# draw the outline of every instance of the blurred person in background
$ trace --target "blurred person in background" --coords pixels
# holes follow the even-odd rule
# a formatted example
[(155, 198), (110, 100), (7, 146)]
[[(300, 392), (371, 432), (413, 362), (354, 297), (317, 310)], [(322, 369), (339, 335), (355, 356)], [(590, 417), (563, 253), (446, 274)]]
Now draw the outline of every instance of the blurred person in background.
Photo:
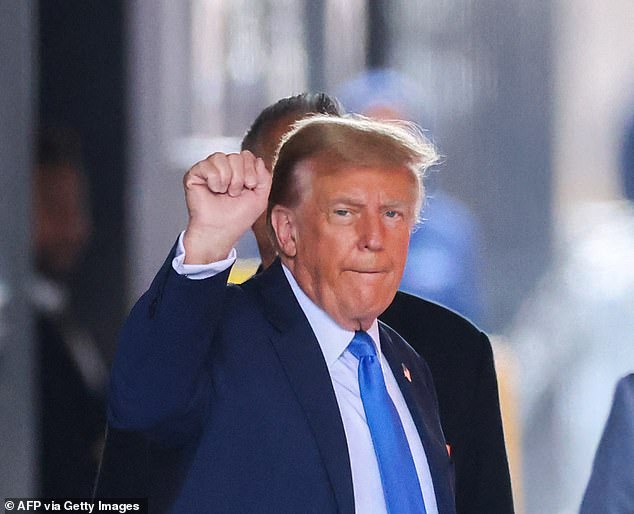
[(613, 384), (634, 365), (634, 119), (626, 130), (622, 163), (624, 199), (584, 204), (579, 207), (565, 227), (551, 266), (520, 310), (507, 333), (520, 365), (520, 405), (523, 429), (524, 490), (528, 512), (568, 513), (577, 512), (591, 470), (593, 457), (609, 412)]
[[(482, 324), (484, 312), (480, 287), (479, 242), (478, 227), (473, 215), (462, 202), (443, 191), (439, 186), (438, 172), (428, 175), (428, 193), (421, 215), (424, 224), (412, 234), (406, 268), (399, 289), (447, 306), (477, 324)], [(379, 68), (366, 71), (342, 86), (338, 95), (347, 110), (375, 118), (414, 121), (422, 125), (424, 108), (420, 88), (407, 77), (395, 70)]]
[[(508, 514), (514, 511), (500, 411), (496, 378), (491, 346), (487, 337), (469, 322), (445, 308), (399, 290), (392, 304), (379, 318), (397, 331), (425, 359), (431, 370), (439, 402), (441, 422), (446, 440), (449, 445), (456, 476), (456, 506), (458, 514)], [(282, 99), (263, 110), (243, 138), (242, 148), (263, 159), (267, 169), (271, 169), (279, 143), (294, 122), (312, 114), (322, 113), (338, 116), (344, 115), (336, 99), (324, 94), (306, 94)], [(267, 269), (275, 258), (276, 253), (267, 231), (264, 215), (252, 226), (262, 258), (262, 268)], [(429, 223), (425, 221), (412, 238), (425, 241)], [(433, 274), (434, 259), (425, 261), (419, 266), (432, 266), (424, 273)], [(438, 223), (450, 231), (452, 218), (440, 221)], [(434, 211), (435, 215), (443, 215), (444, 211)], [(438, 324), (446, 328), (439, 331)], [(424, 245), (419, 251), (426, 251)]]
[(105, 423), (105, 390), (107, 370), (101, 355), (91, 337), (74, 314), (69, 285), (91, 234), (92, 228), (85, 179), (81, 172), (80, 145), (78, 135), (69, 130), (45, 129), (39, 133), (36, 167), (33, 177), (33, 243), (36, 273), (30, 290), (36, 322), (37, 354), (39, 389), (39, 435), (40, 495), (47, 497), (85, 497), (91, 495)]
[(609, 416), (594, 461), (591, 477), (585, 492), (580, 514), (629, 514), (634, 512), (634, 373), (623, 378), (618, 382)]

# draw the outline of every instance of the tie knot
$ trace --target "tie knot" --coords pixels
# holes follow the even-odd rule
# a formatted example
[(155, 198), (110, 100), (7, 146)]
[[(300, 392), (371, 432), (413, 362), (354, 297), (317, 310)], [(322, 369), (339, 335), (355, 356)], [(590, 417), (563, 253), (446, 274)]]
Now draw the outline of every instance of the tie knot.
[(356, 331), (352, 340), (347, 349), (358, 359), (368, 356), (376, 356), (376, 349), (373, 340), (366, 331)]

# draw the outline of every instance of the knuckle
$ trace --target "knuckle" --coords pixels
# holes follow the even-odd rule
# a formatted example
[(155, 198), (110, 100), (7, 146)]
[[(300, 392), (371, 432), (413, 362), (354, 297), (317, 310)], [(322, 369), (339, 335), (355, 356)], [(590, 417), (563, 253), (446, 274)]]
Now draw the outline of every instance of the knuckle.
[(194, 176), (195, 176), (197, 170), (196, 165), (195, 166), (184, 174), (182, 181), (185, 188), (188, 189), (191, 187), (195, 180)]
[(226, 166), (227, 160), (227, 155), (221, 152), (215, 152), (208, 157), (203, 161), (199, 163), (202, 166), (213, 169), (221, 169)]
[(234, 153), (227, 155), (227, 158), (230, 164), (233, 165), (241, 164), (243, 162), (243, 158), (242, 154)]
[(224, 159), (226, 156), (227, 155), (222, 152), (214, 152), (205, 159), (207, 161), (211, 161), (215, 160)]

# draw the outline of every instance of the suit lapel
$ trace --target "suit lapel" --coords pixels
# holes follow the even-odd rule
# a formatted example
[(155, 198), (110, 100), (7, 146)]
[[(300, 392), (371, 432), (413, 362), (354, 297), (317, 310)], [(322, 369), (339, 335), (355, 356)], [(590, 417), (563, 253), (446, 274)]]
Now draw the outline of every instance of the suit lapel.
[(396, 379), (417, 428), (431, 472), (439, 513), (454, 512), (454, 496), (448, 463), (445, 443), (438, 419), (437, 406), (433, 399), (435, 394), (428, 389), (432, 387), (430, 374), (426, 378), (420, 371), (420, 364), (415, 361), (415, 356), (399, 351), (392, 338), (393, 337), (383, 325), (379, 322), (381, 345), (381, 350), (385, 356)]
[(252, 279), (253, 291), (259, 298), (266, 315), (278, 332), (272, 339), (272, 343), (288, 378), (303, 409), (316, 441), (327, 472), (341, 513), (354, 514), (354, 497), (348, 449), (342, 420), (327, 366), (317, 340), (284, 275), (280, 264), (277, 260), (268, 270)]

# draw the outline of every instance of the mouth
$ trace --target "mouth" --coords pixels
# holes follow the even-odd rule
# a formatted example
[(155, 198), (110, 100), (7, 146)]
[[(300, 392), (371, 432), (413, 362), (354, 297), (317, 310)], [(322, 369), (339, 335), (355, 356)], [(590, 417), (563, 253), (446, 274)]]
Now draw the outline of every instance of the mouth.
[(361, 275), (369, 275), (367, 276), (380, 275), (387, 274), (389, 270), (377, 269), (348, 269), (350, 270), (345, 270), (348, 272)]

